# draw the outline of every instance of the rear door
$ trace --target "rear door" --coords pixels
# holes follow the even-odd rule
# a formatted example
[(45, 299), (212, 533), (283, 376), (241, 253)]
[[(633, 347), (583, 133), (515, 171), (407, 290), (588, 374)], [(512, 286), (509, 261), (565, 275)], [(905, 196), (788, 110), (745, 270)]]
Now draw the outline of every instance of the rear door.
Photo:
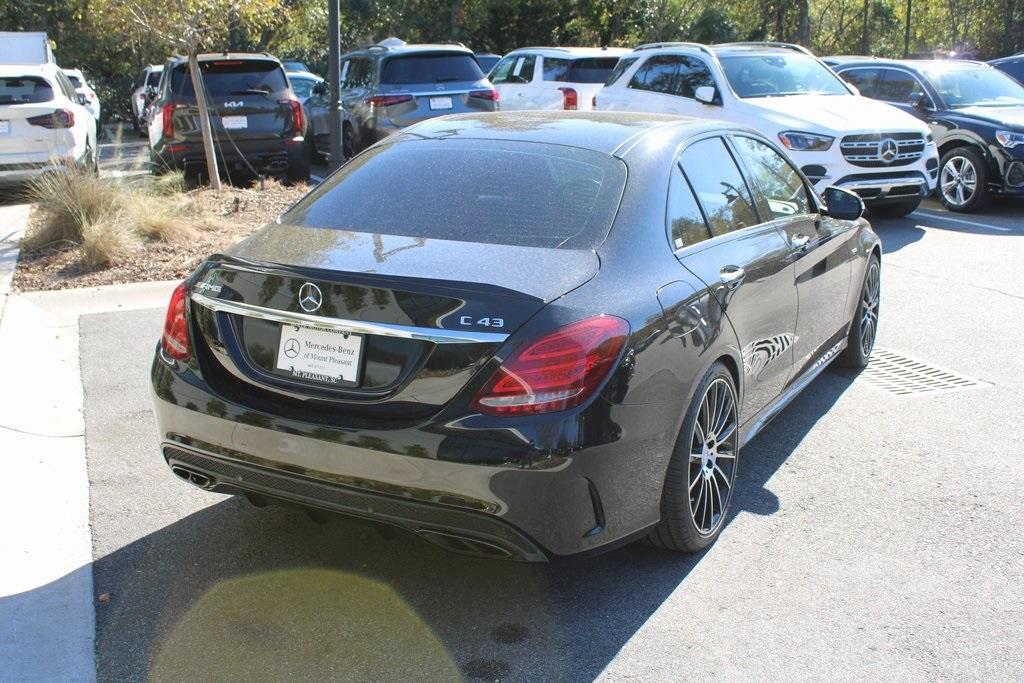
[(847, 319), (846, 302), (851, 279), (852, 259), (850, 240), (854, 235), (851, 222), (823, 220), (810, 190), (796, 170), (779, 151), (760, 140), (740, 134), (732, 135), (733, 145), (747, 169), (759, 211), (781, 231), (788, 242), (799, 306), (794, 347), (794, 376), (802, 372), (845, 337)]
[(793, 365), (793, 349), (797, 328), (797, 291), (794, 281), (789, 244), (773, 222), (763, 223), (758, 214), (752, 194), (731, 151), (723, 138), (715, 136), (692, 143), (680, 154), (678, 168), (673, 170), (669, 216), (673, 242), (682, 265), (703, 281), (716, 298), (734, 329), (742, 350), (744, 381), (743, 405), (740, 414), (742, 423), (778, 396), (784, 389)]
[[(211, 111), (211, 122), (216, 137), (238, 141), (277, 139), (292, 136), (291, 91), (285, 74), (278, 61), (267, 59), (232, 59), (200, 61), (200, 68)], [(175, 68), (170, 85), (173, 100), (187, 105), (176, 110), (175, 118), (176, 137), (201, 140), (195, 94), (186, 63)]]

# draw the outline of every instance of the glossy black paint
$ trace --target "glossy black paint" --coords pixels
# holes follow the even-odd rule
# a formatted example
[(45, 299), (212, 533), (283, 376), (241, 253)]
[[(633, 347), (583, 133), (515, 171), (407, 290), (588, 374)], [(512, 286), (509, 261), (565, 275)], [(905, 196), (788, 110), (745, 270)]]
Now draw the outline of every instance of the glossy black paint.
[[(995, 137), (997, 131), (1024, 132), (1024, 106), (987, 107), (953, 107), (945, 101), (934, 85), (920, 68), (921, 62), (917, 60), (889, 60), (872, 59), (837, 63), (832, 68), (842, 76), (858, 69), (871, 69), (892, 68), (908, 73), (915, 77), (925, 93), (925, 97), (920, 103), (887, 102), (928, 123), (939, 150), (940, 158), (948, 151), (958, 147), (968, 146), (978, 150), (989, 165), (989, 190), (999, 194), (1024, 196), (1024, 184), (1011, 185), (1005, 182), (1009, 166), (1015, 162), (1024, 163), (1024, 145), (1008, 148), (1002, 146)], [(977, 68), (991, 68), (980, 62)]]
[[(725, 124), (645, 115), (565, 112), (453, 117), (423, 124), (394, 136), (387, 144), (402, 144), (406, 137), (494, 138), (578, 145), (617, 156), (629, 167), (628, 181), (609, 235), (594, 253), (428, 240), (272, 225), (224, 255), (212, 257), (188, 279), (193, 293), (283, 311), (297, 311), (297, 290), (306, 281), (320, 285), (331, 317), (453, 330), (455, 311), (501, 313), (505, 342), (442, 344), (403, 339), (367, 341), (379, 365), (359, 387), (285, 386), (258, 361), (270, 333), (191, 301), (188, 310), (194, 354), (186, 362), (169, 362), (158, 352), (151, 370), (161, 443), (216, 459), (377, 497), (381, 505), (400, 499), (485, 516), (492, 524), (507, 525), (546, 556), (580, 553), (628, 541), (657, 523), (666, 468), (686, 408), (705, 370), (720, 359), (734, 372), (743, 408), (742, 440), (747, 440), (835, 354), (853, 314), (868, 254), (880, 247), (867, 222), (828, 218), (816, 196), (813, 214), (766, 222), (674, 251), (666, 233), (666, 205), (672, 168), (685, 146), (707, 135), (727, 135)], [(521, 345), (556, 328), (598, 313), (616, 314), (630, 323), (630, 337), (618, 364), (595, 398), (573, 409), (528, 417), (492, 417), (470, 410), (468, 402), (501, 362)], [(493, 542), (496, 536), (431, 519), (385, 518), (414, 530), (441, 528)], [(747, 275), (736, 284), (724, 285), (719, 276), (725, 266), (743, 266)], [(257, 490), (244, 480), (222, 479), (211, 485), (217, 490)], [(275, 496), (321, 505), (280, 489)], [(376, 516), (370, 506), (348, 513)], [(518, 559), (539, 558), (510, 548)]]

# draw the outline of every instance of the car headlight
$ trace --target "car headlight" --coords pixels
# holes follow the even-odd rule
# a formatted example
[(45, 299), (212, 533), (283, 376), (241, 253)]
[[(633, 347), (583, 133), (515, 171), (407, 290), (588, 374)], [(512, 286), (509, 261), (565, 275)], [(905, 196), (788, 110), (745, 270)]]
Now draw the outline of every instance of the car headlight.
[(1003, 131), (1001, 130), (996, 132), (996, 140), (1003, 146), (1007, 148), (1012, 148), (1024, 144), (1024, 133), (1020, 132)]
[(830, 148), (835, 138), (833, 137), (810, 133), (793, 131), (785, 131), (778, 134), (778, 138), (787, 149), (795, 151), (825, 151)]

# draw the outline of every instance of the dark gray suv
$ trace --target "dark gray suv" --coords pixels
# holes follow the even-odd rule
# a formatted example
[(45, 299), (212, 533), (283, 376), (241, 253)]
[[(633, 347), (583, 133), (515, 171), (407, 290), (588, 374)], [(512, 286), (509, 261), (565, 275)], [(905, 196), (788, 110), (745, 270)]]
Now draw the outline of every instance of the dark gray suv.
[[(400, 40), (392, 38), (341, 56), (341, 98), (343, 109), (343, 145), (345, 157), (349, 158), (374, 143), (405, 127), (429, 118), (450, 114), (495, 111), (498, 107), (499, 94), (482, 71), (472, 50), (458, 44), (407, 44)], [(328, 152), (329, 127), (326, 84), (317, 88), (308, 102), (314, 138), (318, 151)]]

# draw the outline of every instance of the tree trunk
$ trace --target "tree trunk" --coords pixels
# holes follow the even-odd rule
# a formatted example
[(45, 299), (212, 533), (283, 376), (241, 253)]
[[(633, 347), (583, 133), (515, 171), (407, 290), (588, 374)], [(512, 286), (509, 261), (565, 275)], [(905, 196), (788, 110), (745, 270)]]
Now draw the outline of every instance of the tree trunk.
[(809, 0), (800, 0), (799, 5), (799, 15), (798, 38), (798, 42), (805, 47), (810, 48), (811, 44), (810, 29), (809, 4)]
[(190, 73), (199, 111), (199, 119), (210, 184), (217, 191), (221, 190), (221, 186), (215, 152), (210, 121), (208, 105), (205, 94), (205, 88), (202, 81), (202, 76), (200, 72), (196, 53), (193, 49), (189, 55), (189, 61)]
[(906, 12), (904, 36), (904, 46), (903, 55), (904, 59), (909, 58), (910, 50), (911, 29), (912, 7), (912, 0), (906, 0)]
[(864, 0), (863, 7), (863, 21), (861, 45), (861, 54), (865, 56), (870, 56), (869, 16), (869, 0)]

